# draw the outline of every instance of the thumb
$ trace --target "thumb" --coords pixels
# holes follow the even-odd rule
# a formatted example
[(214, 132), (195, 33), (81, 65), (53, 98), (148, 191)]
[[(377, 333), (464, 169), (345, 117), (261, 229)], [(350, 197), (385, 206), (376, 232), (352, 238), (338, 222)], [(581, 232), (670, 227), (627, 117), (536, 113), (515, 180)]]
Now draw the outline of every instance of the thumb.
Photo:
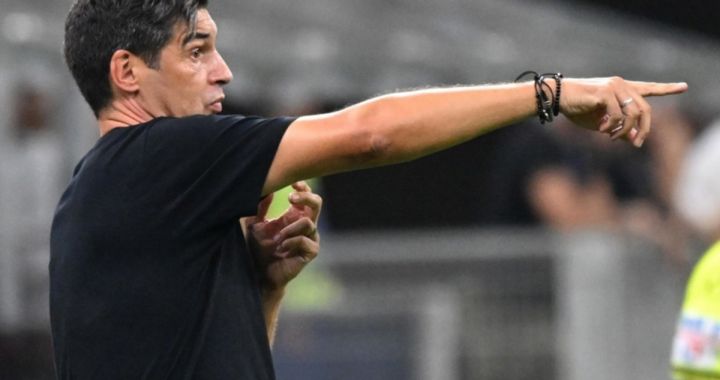
[(256, 217), (258, 221), (262, 221), (266, 219), (268, 211), (272, 202), (273, 198), (273, 193), (271, 193), (261, 200), (259, 204), (258, 205), (258, 209)]

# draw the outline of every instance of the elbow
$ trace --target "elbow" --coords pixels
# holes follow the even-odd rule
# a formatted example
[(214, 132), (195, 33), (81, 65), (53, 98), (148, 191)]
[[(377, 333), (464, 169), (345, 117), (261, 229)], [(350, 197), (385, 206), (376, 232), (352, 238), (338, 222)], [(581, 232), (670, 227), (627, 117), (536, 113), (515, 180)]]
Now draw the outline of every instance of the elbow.
[(393, 147), (397, 144), (393, 144), (392, 131), (390, 124), (386, 122), (387, 118), (383, 114), (384, 110), (382, 104), (377, 104), (369, 103), (355, 109), (348, 109), (347, 122), (348, 130), (351, 131), (349, 141), (352, 141), (351, 159), (361, 166), (366, 167), (376, 166), (393, 163), (394, 161)]
[(367, 137), (359, 156), (365, 161), (372, 165), (373, 164), (381, 165), (388, 163), (392, 163), (392, 157), (390, 148), (392, 145), (388, 136), (378, 133), (370, 133)]

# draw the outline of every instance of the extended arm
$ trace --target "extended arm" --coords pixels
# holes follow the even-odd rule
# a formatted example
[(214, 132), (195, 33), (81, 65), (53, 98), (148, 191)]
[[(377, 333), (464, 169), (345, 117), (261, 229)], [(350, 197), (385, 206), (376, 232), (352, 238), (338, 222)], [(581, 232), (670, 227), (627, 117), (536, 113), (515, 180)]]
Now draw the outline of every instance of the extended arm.
[[(534, 115), (536, 107), (533, 83), (511, 84), (424, 90), (386, 95), (366, 101), (334, 113), (301, 117), (290, 126), (281, 143), (264, 186), (264, 193), (268, 193), (296, 180), (363, 168), (403, 162), (427, 155), (467, 141), (487, 132)], [(620, 78), (599, 79), (564, 79), (560, 106), (563, 113), (576, 123), (586, 128), (607, 132), (621, 126), (612, 137), (625, 137), (640, 146), (650, 130), (650, 108), (643, 97), (683, 92), (686, 88), (686, 84), (662, 84), (626, 81)], [(629, 98), (634, 99), (630, 104), (623, 104)]]

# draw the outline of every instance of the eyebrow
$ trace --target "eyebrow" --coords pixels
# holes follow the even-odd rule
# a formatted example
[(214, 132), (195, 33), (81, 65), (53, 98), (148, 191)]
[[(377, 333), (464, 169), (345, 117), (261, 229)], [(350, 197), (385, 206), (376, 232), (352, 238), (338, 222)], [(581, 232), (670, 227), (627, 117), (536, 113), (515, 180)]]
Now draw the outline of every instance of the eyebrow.
[(209, 39), (211, 35), (208, 33), (198, 32), (194, 32), (196, 33), (191, 33), (187, 35), (183, 38), (182, 45), (184, 46), (191, 42), (192, 41), (197, 39), (206, 40), (204, 39)]

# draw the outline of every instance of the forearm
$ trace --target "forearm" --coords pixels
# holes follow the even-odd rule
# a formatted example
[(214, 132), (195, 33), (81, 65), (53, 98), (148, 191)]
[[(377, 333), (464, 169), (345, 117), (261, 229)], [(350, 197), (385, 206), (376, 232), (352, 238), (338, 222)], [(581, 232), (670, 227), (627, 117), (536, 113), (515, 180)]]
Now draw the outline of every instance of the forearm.
[(374, 147), (378, 153), (375, 164), (386, 164), (411, 160), (462, 143), (499, 127), (507, 125), (529, 117), (536, 112), (535, 94), (531, 83), (471, 87), (463, 87), (443, 89), (435, 89), (387, 95), (348, 108), (345, 112), (354, 113), (360, 127), (369, 128), (375, 136)]
[(261, 289), (261, 298), (268, 339), (270, 346), (272, 347), (275, 337), (281, 303), (284, 296), (285, 289), (277, 289), (273, 290)]
[(530, 83), (512, 84), (422, 90), (381, 96), (330, 114), (301, 117), (291, 125), (281, 143), (267, 179), (264, 193), (268, 193), (297, 180), (316, 177), (334, 173), (402, 162), (421, 157), (467, 141), (494, 129), (532, 116), (536, 111), (534, 86)]
[[(261, 284), (260, 291), (263, 315), (266, 327), (269, 344), (272, 346), (275, 336), (280, 307), (284, 293), (284, 288), (280, 289), (269, 289), (266, 285)], [(248, 218), (240, 218), (240, 224), (245, 237), (249, 237)], [(255, 251), (260, 249), (258, 246)], [(252, 245), (248, 244), (248, 248)], [(260, 275), (264, 275), (262, 272)]]

